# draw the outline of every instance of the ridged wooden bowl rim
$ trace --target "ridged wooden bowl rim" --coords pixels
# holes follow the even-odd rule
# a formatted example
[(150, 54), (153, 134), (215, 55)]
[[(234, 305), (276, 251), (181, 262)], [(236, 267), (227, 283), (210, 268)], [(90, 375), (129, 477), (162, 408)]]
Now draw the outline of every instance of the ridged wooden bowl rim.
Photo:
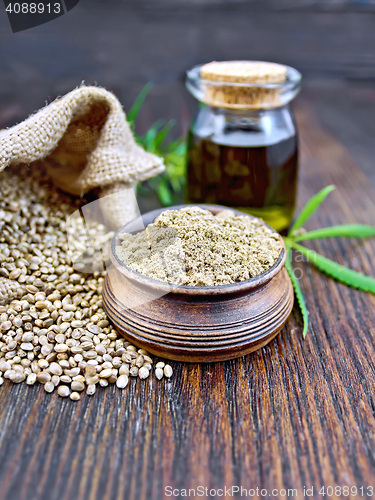
[[(232, 208), (218, 205), (190, 204), (182, 204), (164, 208), (157, 209), (146, 213), (124, 225), (116, 232), (111, 242), (110, 257), (111, 262), (121, 273), (134, 282), (146, 287), (163, 292), (186, 295), (203, 296), (222, 295), (245, 292), (263, 285), (268, 282), (281, 271), (285, 263), (286, 257), (286, 250), (284, 242), (281, 236), (270, 226), (260, 219), (261, 222), (279, 236), (282, 247), (278, 258), (274, 265), (262, 274), (258, 276), (242, 282), (233, 284), (213, 286), (190, 286), (174, 285), (149, 278), (134, 271), (123, 263), (118, 257), (116, 253), (116, 246), (120, 243), (119, 236), (124, 233), (134, 232), (138, 232), (140, 220), (145, 227), (152, 222), (163, 212), (167, 210), (178, 210), (182, 208), (197, 206), (210, 211), (215, 215), (222, 210), (231, 210), (240, 215), (244, 215), (253, 219), (257, 218), (245, 213)], [(138, 228), (138, 230), (132, 230), (131, 227)]]

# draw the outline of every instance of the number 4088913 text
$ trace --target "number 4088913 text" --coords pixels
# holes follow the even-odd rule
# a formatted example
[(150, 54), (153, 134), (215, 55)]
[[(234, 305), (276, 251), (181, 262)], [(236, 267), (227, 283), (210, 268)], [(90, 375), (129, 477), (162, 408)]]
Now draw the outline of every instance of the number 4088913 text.
[(6, 8), (6, 12), (13, 14), (35, 14), (37, 13), (42, 14), (49, 13), (59, 14), (61, 11), (61, 3), (16, 3), (10, 2)]

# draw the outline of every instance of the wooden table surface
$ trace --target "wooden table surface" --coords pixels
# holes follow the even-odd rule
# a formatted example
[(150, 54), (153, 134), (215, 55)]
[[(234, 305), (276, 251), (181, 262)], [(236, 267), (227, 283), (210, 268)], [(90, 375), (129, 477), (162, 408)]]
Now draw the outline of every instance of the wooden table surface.
[[(310, 328), (306, 340), (301, 337), (301, 315), (296, 307), (286, 326), (275, 340), (257, 352), (234, 361), (207, 365), (172, 363), (174, 374), (172, 380), (159, 382), (153, 377), (146, 381), (132, 380), (127, 389), (122, 392), (115, 387), (101, 390), (92, 397), (85, 396), (77, 403), (46, 394), (41, 386), (12, 385), (6, 381), (0, 390), (0, 500), (76, 500), (137, 499), (158, 500), (168, 498), (165, 487), (215, 489), (236, 486), (254, 490), (255, 497), (265, 496), (288, 498), (293, 494), (279, 490), (297, 489), (294, 498), (303, 498), (303, 488), (313, 488), (312, 498), (328, 498), (318, 494), (323, 486), (358, 487), (358, 495), (350, 498), (369, 497), (367, 487), (375, 486), (375, 422), (374, 377), (375, 297), (337, 283), (321, 274), (305, 262), (295, 262), (302, 275), (301, 283), (310, 313)], [(299, 206), (320, 189), (333, 182), (337, 187), (305, 227), (311, 229), (335, 223), (375, 223), (375, 191), (366, 176), (344, 147), (318, 124), (311, 107), (305, 102), (298, 110), (302, 154)], [(363, 241), (337, 239), (312, 242), (307, 245), (340, 263), (374, 276), (375, 239)], [(343, 491), (333, 490), (332, 498), (348, 498)], [(221, 492), (208, 492), (207, 498), (219, 498)]]

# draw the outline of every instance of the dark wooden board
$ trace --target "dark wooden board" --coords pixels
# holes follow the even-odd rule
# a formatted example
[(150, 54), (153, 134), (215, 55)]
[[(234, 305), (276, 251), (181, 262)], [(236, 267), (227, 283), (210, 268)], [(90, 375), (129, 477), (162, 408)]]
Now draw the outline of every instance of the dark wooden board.
[[(374, 375), (375, 297), (346, 287), (322, 275), (306, 263), (300, 262), (295, 264), (302, 271), (301, 285), (307, 299), (311, 324), (306, 341), (301, 338), (301, 317), (296, 307), (283, 331), (269, 344), (259, 351), (237, 360), (207, 365), (172, 363), (174, 375), (170, 381), (131, 381), (130, 386), (122, 392), (113, 387), (98, 391), (93, 398), (83, 397), (77, 404), (45, 393), (42, 388), (5, 383), (0, 390), (0, 500), (103, 500), (122, 499), (159, 500), (165, 498), (164, 489), (168, 485), (178, 488), (196, 488), (200, 485), (211, 488), (238, 485), (248, 488), (295, 488), (303, 499), (303, 486), (314, 487), (314, 498), (324, 498), (317, 493), (322, 486), (375, 486), (375, 390)], [(375, 223), (375, 192), (364, 173), (350, 156), (346, 149), (319, 126), (310, 107), (305, 105), (300, 107), (297, 118), (301, 129), (302, 162), (299, 205), (325, 185), (333, 182), (338, 188), (306, 225), (310, 229), (336, 223)], [(309, 243), (310, 247), (341, 263), (368, 274), (374, 274), (375, 240), (363, 241), (338, 239)]]

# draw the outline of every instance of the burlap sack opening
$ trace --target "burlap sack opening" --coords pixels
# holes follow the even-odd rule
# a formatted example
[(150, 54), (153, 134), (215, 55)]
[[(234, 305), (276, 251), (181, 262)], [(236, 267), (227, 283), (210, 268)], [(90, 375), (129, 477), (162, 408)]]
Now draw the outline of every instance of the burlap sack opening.
[(121, 195), (123, 190), (131, 188), (135, 182), (145, 180), (164, 171), (163, 160), (154, 155), (146, 152), (135, 141), (121, 104), (113, 94), (102, 88), (81, 86), (50, 104), (14, 127), (0, 131), (0, 171), (11, 165), (26, 163), (33, 167), (34, 162), (41, 162), (58, 187), (71, 194), (81, 196), (93, 189), (99, 188), (99, 198), (115, 192), (120, 194), (116, 197), (110, 196), (111, 203), (103, 203), (103, 212), (109, 225), (115, 229), (129, 221), (136, 213), (134, 198)]

